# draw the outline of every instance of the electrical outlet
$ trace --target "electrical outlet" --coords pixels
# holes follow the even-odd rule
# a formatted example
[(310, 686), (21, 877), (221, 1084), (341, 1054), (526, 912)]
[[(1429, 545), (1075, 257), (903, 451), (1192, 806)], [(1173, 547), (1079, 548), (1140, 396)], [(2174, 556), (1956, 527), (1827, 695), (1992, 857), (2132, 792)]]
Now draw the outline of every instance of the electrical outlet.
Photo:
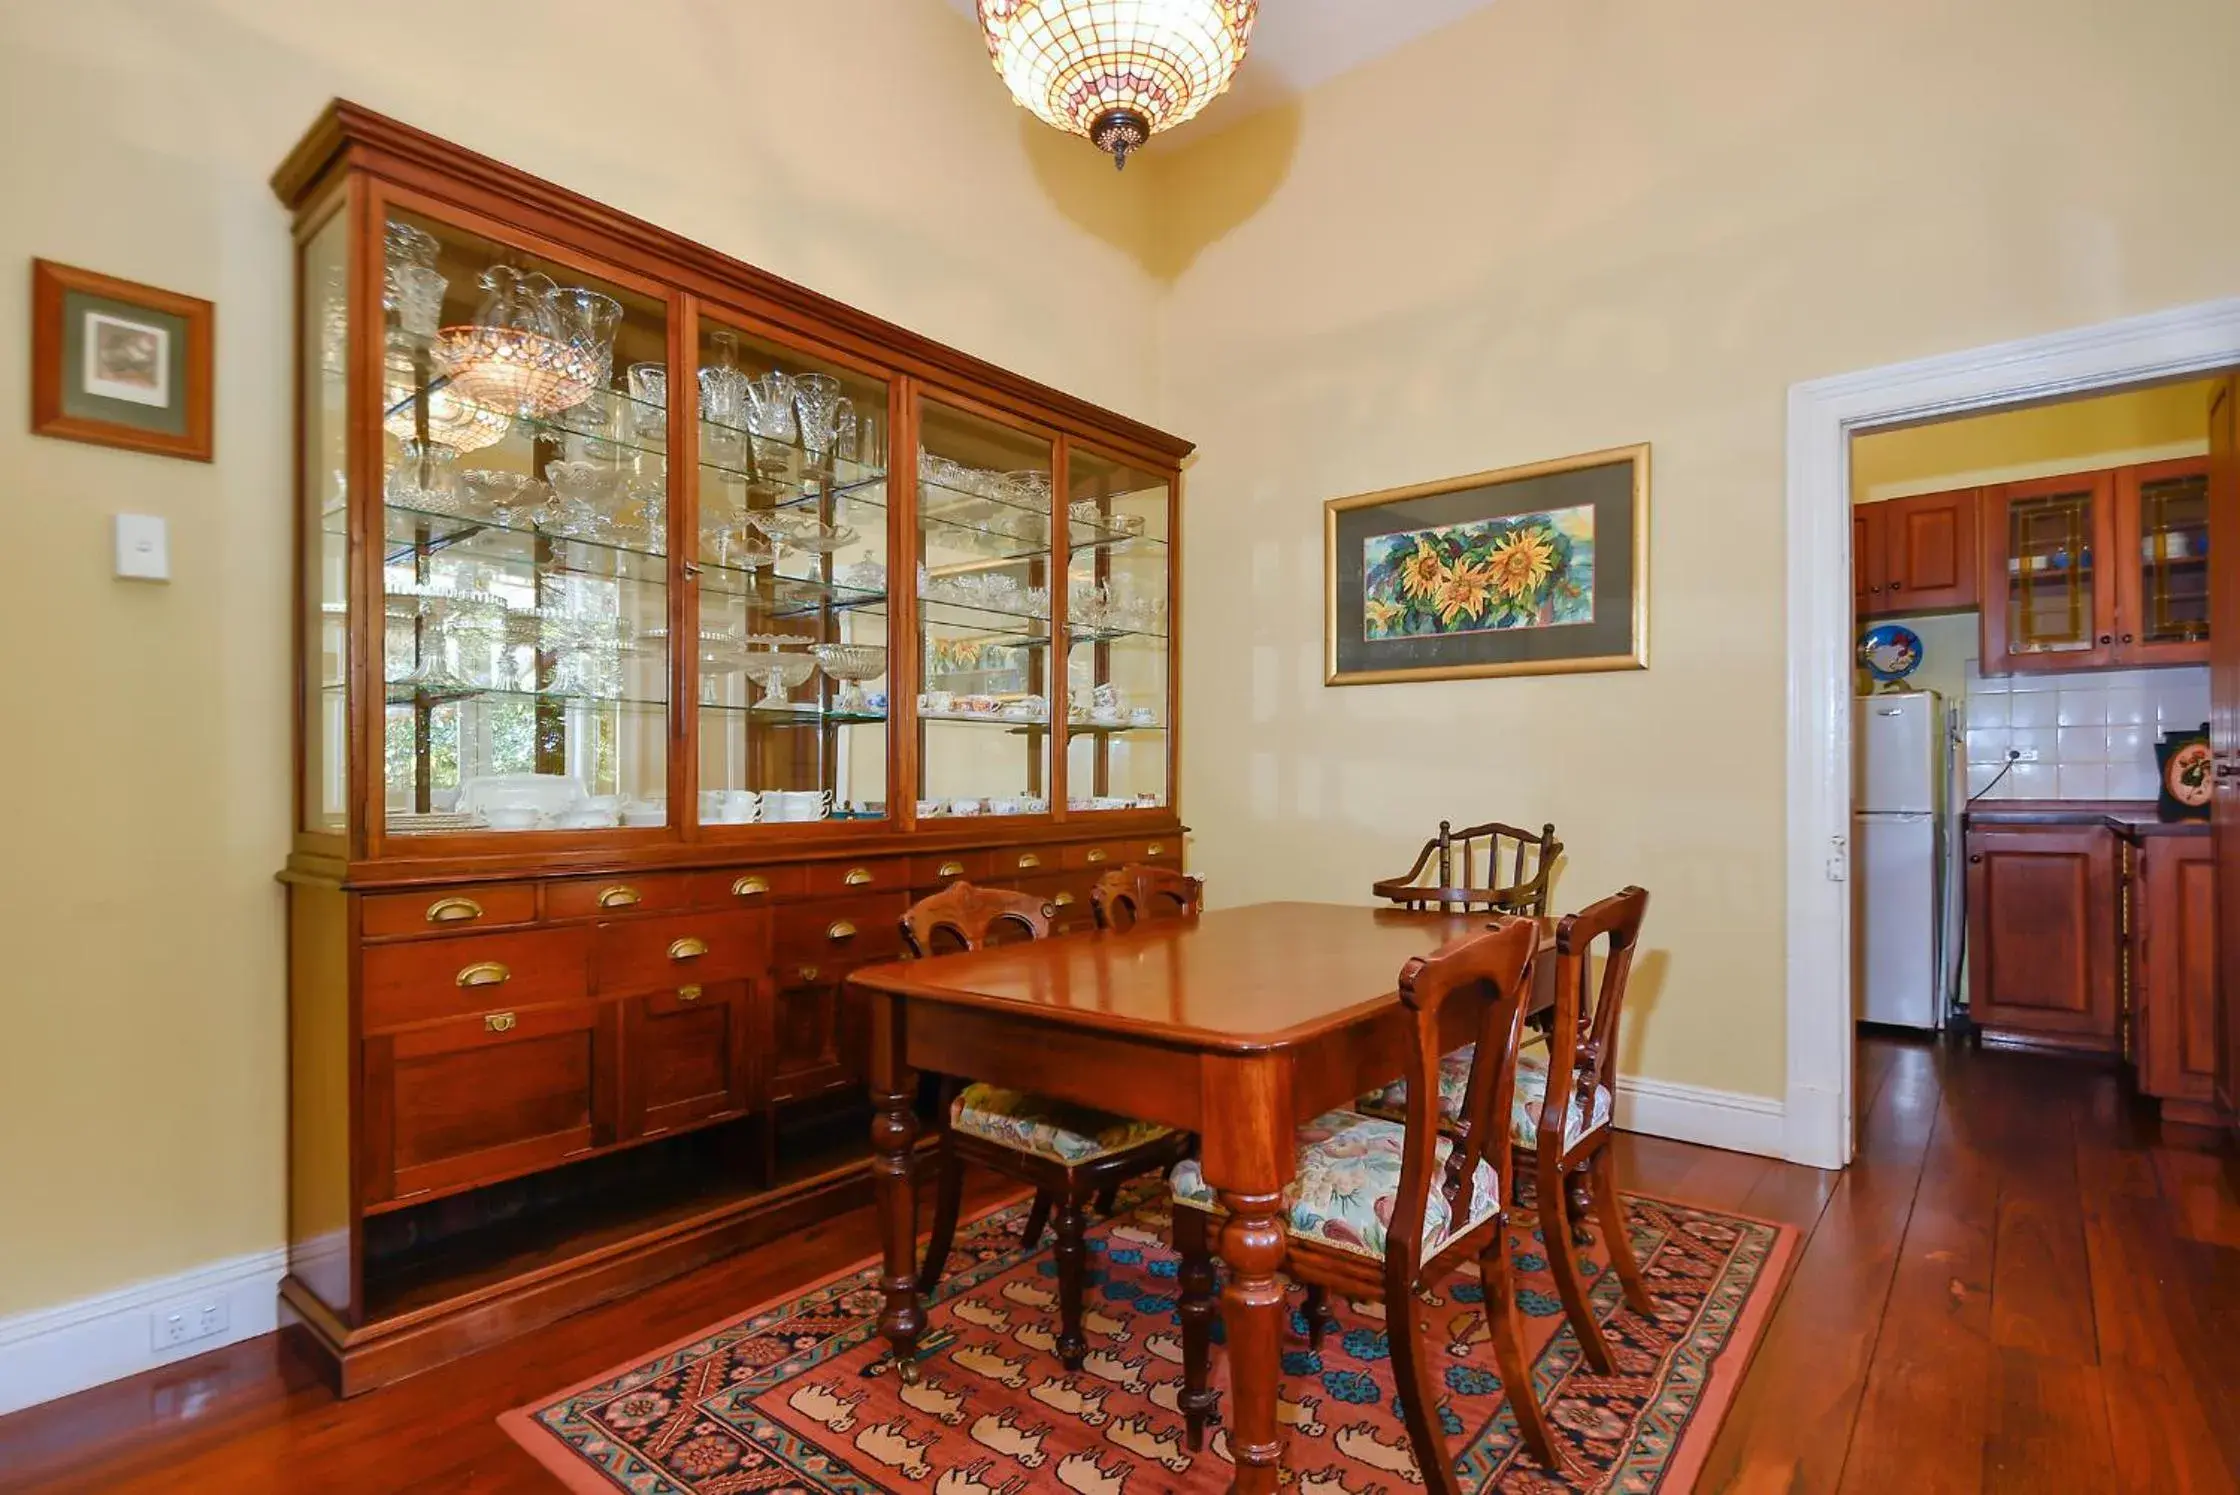
[(224, 1333), (229, 1325), (228, 1305), (223, 1297), (191, 1300), (155, 1310), (151, 1315), (151, 1347), (158, 1351), (165, 1351)]
[(2040, 760), (2040, 751), (2035, 748), (2015, 748), (2009, 750), (2009, 760), (2017, 762), (2036, 762)]

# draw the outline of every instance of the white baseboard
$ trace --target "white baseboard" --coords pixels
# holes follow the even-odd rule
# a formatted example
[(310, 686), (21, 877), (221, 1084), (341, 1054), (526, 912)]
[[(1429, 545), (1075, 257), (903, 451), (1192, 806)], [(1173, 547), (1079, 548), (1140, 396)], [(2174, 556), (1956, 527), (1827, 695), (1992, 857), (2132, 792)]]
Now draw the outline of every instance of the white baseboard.
[[(234, 1258), (72, 1302), (0, 1319), (0, 1415), (274, 1331), (278, 1322), (278, 1285), (286, 1269), (286, 1250), (277, 1248)], [(210, 1304), (222, 1305), (227, 1327), (217, 1332), (161, 1351), (154, 1347), (155, 1324), (163, 1315), (176, 1310), (195, 1315)]]
[(1616, 1126), (1627, 1131), (1741, 1152), (1784, 1158), (1785, 1106), (1779, 1099), (1644, 1078), (1620, 1076), (1614, 1110)]

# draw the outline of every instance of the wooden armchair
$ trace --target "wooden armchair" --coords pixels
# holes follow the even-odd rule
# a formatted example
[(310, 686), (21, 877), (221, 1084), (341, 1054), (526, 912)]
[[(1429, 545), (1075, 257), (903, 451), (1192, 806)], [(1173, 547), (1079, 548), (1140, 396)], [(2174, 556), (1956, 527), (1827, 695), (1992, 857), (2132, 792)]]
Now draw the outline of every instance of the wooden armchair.
[[(1318, 1346), (1326, 1325), (1319, 1306), (1329, 1292), (1383, 1301), (1401, 1408), (1423, 1480), (1430, 1489), (1460, 1495), (1438, 1413), (1444, 1352), (1426, 1343), (1427, 1314), (1416, 1291), (1450, 1276), (1465, 1260), (1480, 1264), (1484, 1306), (1501, 1380), (1526, 1445), (1548, 1467), (1560, 1470), (1556, 1446), (1535, 1396), (1515, 1296), (1504, 1182), (1518, 1048), (1539, 930), (1534, 920), (1503, 917), (1486, 931), (1454, 941), (1402, 969), (1398, 990), (1411, 1022), (1410, 1101), (1404, 1124), (1336, 1110), (1299, 1129), (1296, 1181), (1290, 1192), (1282, 1270), (1316, 1297), (1308, 1332)], [(1209, 1225), (1217, 1205), (1195, 1162), (1174, 1171), (1175, 1234), (1181, 1265), (1184, 1385), (1180, 1400), (1191, 1448), (1200, 1447), (1213, 1401), (1207, 1389), (1214, 1299)], [(1449, 1134), (1437, 1103), (1443, 1028), (1466, 1027), (1477, 1039), (1462, 1124)], [(1477, 1004), (1467, 1023), (1446, 1016), (1449, 1002)]]
[(1130, 865), (1102, 874), (1091, 890), (1092, 910), (1098, 929), (1123, 931), (1144, 920), (1196, 917), (1203, 909), (1203, 881), (1170, 869), (1144, 865)]
[[(1443, 909), (1460, 912), (1481, 911), (1547, 917), (1553, 870), (1563, 847), (1550, 823), (1537, 834), (1500, 823), (1488, 823), (1454, 831), (1450, 822), (1441, 821), (1438, 836), (1424, 845), (1412, 867), (1402, 876), (1373, 883), (1373, 894), (1412, 909)], [(1509, 854), (1505, 881), (1501, 866), (1505, 846)]]
[[(1129, 1178), (1174, 1166), (1190, 1151), (1190, 1134), (1097, 1110), (946, 1076), (940, 1084), (937, 1203), (918, 1287), (927, 1296), (938, 1286), (951, 1253), (962, 1199), (963, 1166), (969, 1161), (1016, 1179), (1036, 1190), (1023, 1238), (1032, 1247), (1055, 1212), (1061, 1326), (1056, 1349), (1067, 1370), (1079, 1370), (1087, 1350), (1081, 1317), (1086, 1272), (1085, 1207), (1094, 1195), (1107, 1197)], [(903, 944), (914, 958), (982, 948), (1007, 932), (1019, 938), (1047, 938), (1056, 909), (1038, 897), (959, 882), (911, 907), (901, 919)]]

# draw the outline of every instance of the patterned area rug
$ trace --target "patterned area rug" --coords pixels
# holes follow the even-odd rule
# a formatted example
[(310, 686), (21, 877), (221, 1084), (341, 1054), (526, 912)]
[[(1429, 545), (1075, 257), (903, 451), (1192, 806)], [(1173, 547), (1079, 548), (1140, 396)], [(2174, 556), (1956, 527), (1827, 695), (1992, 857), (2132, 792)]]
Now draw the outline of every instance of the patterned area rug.
[[(868, 1263), (501, 1419), (508, 1432), (573, 1490), (641, 1495), (858, 1495), (931, 1489), (938, 1495), (1012, 1495), (1062, 1488), (1088, 1495), (1223, 1491), (1232, 1472), (1219, 1428), (1196, 1455), (1183, 1447), (1177, 1273), (1163, 1191), (1146, 1184), (1092, 1233), (1085, 1370), (1068, 1376), (1055, 1358), (1055, 1267), (1048, 1247), (1021, 1249), (1022, 1203), (961, 1226), (947, 1281), (929, 1311), (917, 1386), (896, 1378), (877, 1333), (877, 1265)], [(1632, 1313), (1596, 1252), (1591, 1295), (1618, 1363), (1613, 1376), (1593, 1375), (1564, 1321), (1531, 1214), (1523, 1209), (1511, 1238), (1538, 1395), (1574, 1466), (1569, 1482), (1549, 1475), (1522, 1446), (1495, 1370), (1473, 1267), (1425, 1298), (1434, 1343), (1444, 1342), (1446, 1399), (1440, 1412), (1463, 1488), (1478, 1491), (1684, 1491), (1690, 1487), (1782, 1283), (1795, 1231), (1748, 1219), (1629, 1196), (1633, 1242), (1661, 1311), (1653, 1321)], [(1419, 1483), (1393, 1392), (1383, 1306), (1340, 1301), (1322, 1352), (1309, 1350), (1295, 1292), (1281, 1403), (1288, 1487), (1302, 1495), (1394, 1493)], [(1226, 1358), (1216, 1351), (1215, 1384), (1226, 1395)]]

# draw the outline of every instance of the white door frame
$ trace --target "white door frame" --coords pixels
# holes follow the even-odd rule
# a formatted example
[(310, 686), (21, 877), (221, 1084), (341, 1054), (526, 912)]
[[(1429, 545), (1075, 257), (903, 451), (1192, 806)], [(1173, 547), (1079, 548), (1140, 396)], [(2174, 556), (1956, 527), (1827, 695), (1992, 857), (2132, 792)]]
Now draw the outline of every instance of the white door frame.
[(1783, 1149), (1790, 1160), (1823, 1168), (1843, 1167), (1854, 1154), (1851, 892), (1847, 882), (1849, 856), (1853, 604), (1851, 591), (1850, 438), (1857, 431), (2139, 382), (2188, 376), (2240, 364), (2240, 298), (2233, 298), (1799, 384), (1790, 390), (1787, 459), (1787, 629), (1788, 633), (1786, 1030), (1788, 1047)]

